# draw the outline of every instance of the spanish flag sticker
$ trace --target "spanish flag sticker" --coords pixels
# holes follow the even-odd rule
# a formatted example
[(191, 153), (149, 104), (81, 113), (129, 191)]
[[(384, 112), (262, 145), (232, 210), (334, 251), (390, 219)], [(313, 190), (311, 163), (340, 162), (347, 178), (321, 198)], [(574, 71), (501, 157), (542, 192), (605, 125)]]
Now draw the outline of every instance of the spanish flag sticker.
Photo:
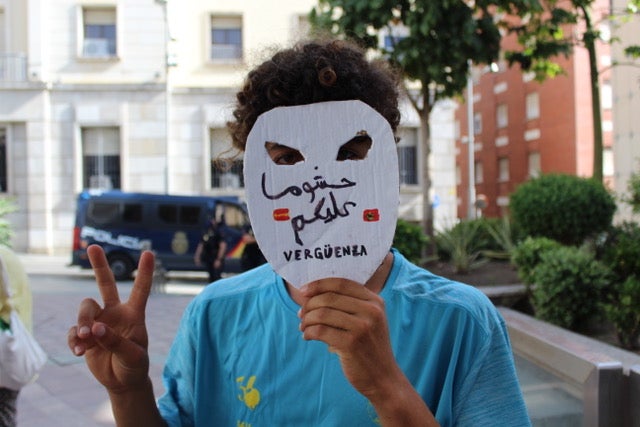
[(363, 221), (366, 222), (376, 222), (380, 220), (380, 216), (379, 211), (378, 209), (365, 209), (363, 212)]
[(275, 221), (288, 221), (290, 218), (289, 213), (289, 209), (287, 208), (277, 208), (279, 209), (274, 209), (273, 213), (273, 217)]

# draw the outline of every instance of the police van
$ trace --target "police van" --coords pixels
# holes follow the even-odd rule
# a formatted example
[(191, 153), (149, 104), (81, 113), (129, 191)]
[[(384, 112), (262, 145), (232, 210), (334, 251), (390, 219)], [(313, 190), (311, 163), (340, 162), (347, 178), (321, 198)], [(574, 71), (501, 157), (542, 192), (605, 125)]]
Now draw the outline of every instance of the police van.
[(143, 250), (150, 249), (155, 253), (157, 260), (166, 271), (202, 270), (194, 262), (194, 253), (202, 235), (213, 217), (217, 220), (227, 244), (227, 250), (225, 258), (225, 272), (240, 272), (240, 258), (244, 245), (241, 239), (248, 225), (248, 217), (245, 206), (235, 197), (184, 196), (160, 194), (89, 190), (78, 194), (75, 224), (73, 233), (72, 265), (91, 269), (86, 250), (89, 245), (98, 244), (104, 249), (107, 259), (116, 279), (123, 280), (131, 278)]

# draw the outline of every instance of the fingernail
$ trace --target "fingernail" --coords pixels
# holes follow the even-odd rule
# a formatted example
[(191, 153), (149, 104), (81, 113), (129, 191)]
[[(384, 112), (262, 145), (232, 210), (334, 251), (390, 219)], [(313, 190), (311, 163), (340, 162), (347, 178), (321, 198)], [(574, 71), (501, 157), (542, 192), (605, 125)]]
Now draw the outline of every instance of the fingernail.
[(308, 292), (309, 286), (310, 285), (306, 284), (301, 287), (300, 288), (300, 292), (304, 294), (306, 294)]
[(101, 337), (105, 335), (106, 331), (106, 329), (104, 325), (100, 324), (97, 324), (95, 330), (95, 334), (97, 337)]
[(84, 350), (82, 346), (78, 345), (74, 347), (74, 354), (77, 355), (81, 355), (83, 351)]
[(297, 312), (297, 315), (300, 319), (302, 316), (302, 309), (299, 309)]
[(78, 335), (84, 337), (90, 335), (90, 328), (87, 326), (81, 326), (79, 330)]

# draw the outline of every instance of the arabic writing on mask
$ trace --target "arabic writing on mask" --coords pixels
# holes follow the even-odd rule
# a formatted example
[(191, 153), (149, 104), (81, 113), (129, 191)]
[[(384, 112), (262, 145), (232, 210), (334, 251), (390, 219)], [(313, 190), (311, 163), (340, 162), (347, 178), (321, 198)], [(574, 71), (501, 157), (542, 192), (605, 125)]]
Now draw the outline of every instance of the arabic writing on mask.
[[(285, 208), (279, 208), (274, 211), (274, 219), (277, 221), (290, 221), (294, 235), (295, 242), (302, 247), (304, 244), (300, 235), (306, 226), (320, 220), (325, 223), (329, 223), (341, 217), (347, 217), (351, 213), (350, 209), (356, 206), (355, 202), (348, 200), (341, 204), (338, 202), (334, 193), (342, 189), (353, 187), (357, 184), (347, 178), (343, 178), (337, 183), (329, 183), (321, 176), (315, 176), (311, 182), (306, 181), (299, 186), (292, 185), (279, 192), (269, 192), (266, 187), (266, 173), (262, 173), (262, 192), (265, 197), (270, 200), (277, 200), (289, 195), (297, 197), (307, 194), (310, 196), (309, 204), (315, 204), (313, 210), (313, 214), (305, 217), (305, 214), (290, 215), (289, 210)], [(317, 194), (317, 190), (329, 190), (328, 193)]]

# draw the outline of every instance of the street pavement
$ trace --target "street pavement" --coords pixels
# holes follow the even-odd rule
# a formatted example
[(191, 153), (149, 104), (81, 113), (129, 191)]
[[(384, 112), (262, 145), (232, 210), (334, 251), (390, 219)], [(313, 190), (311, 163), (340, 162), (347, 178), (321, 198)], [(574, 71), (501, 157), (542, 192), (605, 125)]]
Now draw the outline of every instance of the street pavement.
[[(36, 381), (23, 388), (18, 397), (18, 427), (72, 427), (111, 426), (115, 425), (106, 391), (93, 377), (86, 366), (83, 358), (74, 356), (67, 347), (66, 337), (69, 327), (75, 323), (77, 310), (84, 297), (100, 298), (90, 271), (68, 266), (70, 257), (23, 254), (19, 254), (29, 275), (33, 296), (34, 335), (48, 355), (48, 361)], [(149, 337), (150, 372), (157, 398), (164, 390), (161, 380), (161, 374), (165, 359), (184, 309), (193, 296), (199, 292), (206, 281), (206, 274), (195, 273), (170, 274), (165, 283), (159, 279), (148, 301), (146, 315)], [(119, 287), (123, 301), (129, 295), (132, 282), (123, 282)]]

